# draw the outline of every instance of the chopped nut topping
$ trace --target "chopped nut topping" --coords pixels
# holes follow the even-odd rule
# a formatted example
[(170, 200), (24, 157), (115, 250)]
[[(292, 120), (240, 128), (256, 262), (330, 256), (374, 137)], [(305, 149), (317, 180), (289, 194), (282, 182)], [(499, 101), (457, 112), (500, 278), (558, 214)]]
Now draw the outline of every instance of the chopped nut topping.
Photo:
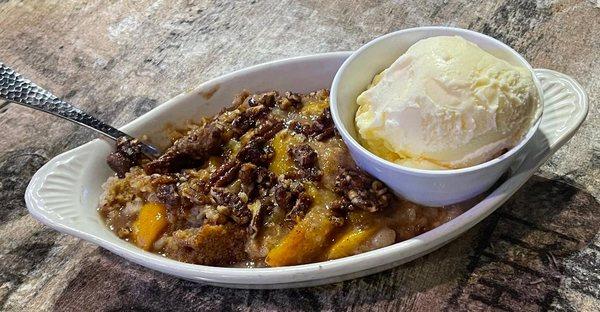
[[(173, 130), (172, 138), (176, 141), (157, 160), (141, 163), (139, 147), (136, 142), (119, 140), (116, 151), (106, 159), (119, 178), (108, 179), (99, 210), (106, 222), (117, 235), (134, 243), (145, 241), (141, 247), (177, 260), (208, 265), (238, 265), (242, 262), (251, 262), (260, 265), (292, 265), (345, 256), (366, 251), (364, 241), (381, 226), (389, 227), (397, 239), (407, 239), (449, 220), (446, 212), (422, 209), (414, 205), (404, 207), (382, 183), (356, 167), (341, 139), (336, 133), (328, 103), (328, 92), (324, 90), (305, 95), (271, 92), (255, 94), (245, 91), (236, 96), (231, 105), (216, 115), (186, 126), (186, 130)], [(161, 209), (145, 210), (144, 218), (139, 217), (142, 208), (155, 206)], [(382, 213), (373, 213), (384, 209), (393, 203), (395, 208)], [(146, 239), (138, 239), (141, 224)], [(154, 225), (153, 221), (159, 221), (160, 227)]]
[(385, 208), (389, 205), (391, 197), (388, 193), (388, 189), (379, 181), (375, 180), (366, 173), (353, 169), (343, 169), (341, 173), (336, 177), (335, 186), (335, 190), (343, 199), (335, 203), (334, 208), (340, 210), (350, 210), (359, 209), (371, 212), (374, 212)]

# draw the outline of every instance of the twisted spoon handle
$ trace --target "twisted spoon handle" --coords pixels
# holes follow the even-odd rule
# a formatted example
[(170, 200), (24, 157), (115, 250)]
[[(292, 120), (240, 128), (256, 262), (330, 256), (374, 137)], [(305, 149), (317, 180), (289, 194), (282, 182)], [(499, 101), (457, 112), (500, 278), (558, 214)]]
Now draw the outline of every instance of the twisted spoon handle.
[[(0, 98), (22, 105), (49, 113), (87, 127), (96, 131), (114, 140), (123, 137), (128, 139), (132, 139), (132, 137), (90, 115), (78, 108), (58, 98), (46, 90), (38, 86), (29, 80), (24, 78), (18, 73), (4, 64), (0, 62)], [(160, 156), (160, 151), (154, 147), (146, 144), (142, 144), (142, 151), (148, 156), (154, 158)]]

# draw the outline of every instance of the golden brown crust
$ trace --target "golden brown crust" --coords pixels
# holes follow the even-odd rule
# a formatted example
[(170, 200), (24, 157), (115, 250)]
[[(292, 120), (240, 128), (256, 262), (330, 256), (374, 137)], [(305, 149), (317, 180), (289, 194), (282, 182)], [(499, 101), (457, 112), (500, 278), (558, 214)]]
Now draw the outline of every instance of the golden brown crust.
[(180, 261), (206, 265), (223, 266), (230, 265), (245, 260), (246, 256), (244, 247), (248, 234), (246, 230), (231, 224), (221, 225), (212, 225), (206, 224), (199, 228), (180, 230), (173, 233), (171, 237), (167, 240), (164, 250), (164, 254), (169, 257)]

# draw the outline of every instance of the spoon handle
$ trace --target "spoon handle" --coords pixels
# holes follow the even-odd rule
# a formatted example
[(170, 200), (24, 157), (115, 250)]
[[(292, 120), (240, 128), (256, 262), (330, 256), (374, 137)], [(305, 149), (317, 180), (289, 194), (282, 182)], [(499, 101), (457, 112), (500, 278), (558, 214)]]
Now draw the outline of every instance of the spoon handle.
[[(129, 135), (111, 126), (92, 116), (80, 109), (60, 99), (48, 91), (38, 86), (1, 62), (0, 63), (0, 99), (2, 99), (25, 106), (52, 114), (92, 129), (114, 140), (124, 137), (128, 139), (133, 139)], [(156, 157), (160, 154), (160, 151), (154, 147), (146, 144), (142, 144), (142, 150), (147, 156)]]
[(97, 131), (110, 138), (115, 140), (124, 136), (130, 138), (128, 135), (90, 115), (78, 108), (58, 98), (46, 90), (26, 79), (9, 67), (0, 62), (0, 98), (19, 104), (49, 113), (85, 126)]

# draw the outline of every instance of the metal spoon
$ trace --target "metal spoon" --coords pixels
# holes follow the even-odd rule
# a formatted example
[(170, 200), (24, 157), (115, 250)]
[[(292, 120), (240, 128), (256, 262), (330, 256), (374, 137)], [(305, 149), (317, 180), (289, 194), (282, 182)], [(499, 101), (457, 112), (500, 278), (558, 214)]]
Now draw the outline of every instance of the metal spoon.
[[(60, 99), (49, 92), (26, 79), (9, 67), (0, 62), (0, 98), (11, 102), (35, 109), (46, 112), (92, 129), (115, 141), (120, 138), (133, 139), (131, 136), (105, 123), (74, 106)], [(153, 160), (162, 154), (159, 149), (151, 145), (140, 142), (142, 153)]]

